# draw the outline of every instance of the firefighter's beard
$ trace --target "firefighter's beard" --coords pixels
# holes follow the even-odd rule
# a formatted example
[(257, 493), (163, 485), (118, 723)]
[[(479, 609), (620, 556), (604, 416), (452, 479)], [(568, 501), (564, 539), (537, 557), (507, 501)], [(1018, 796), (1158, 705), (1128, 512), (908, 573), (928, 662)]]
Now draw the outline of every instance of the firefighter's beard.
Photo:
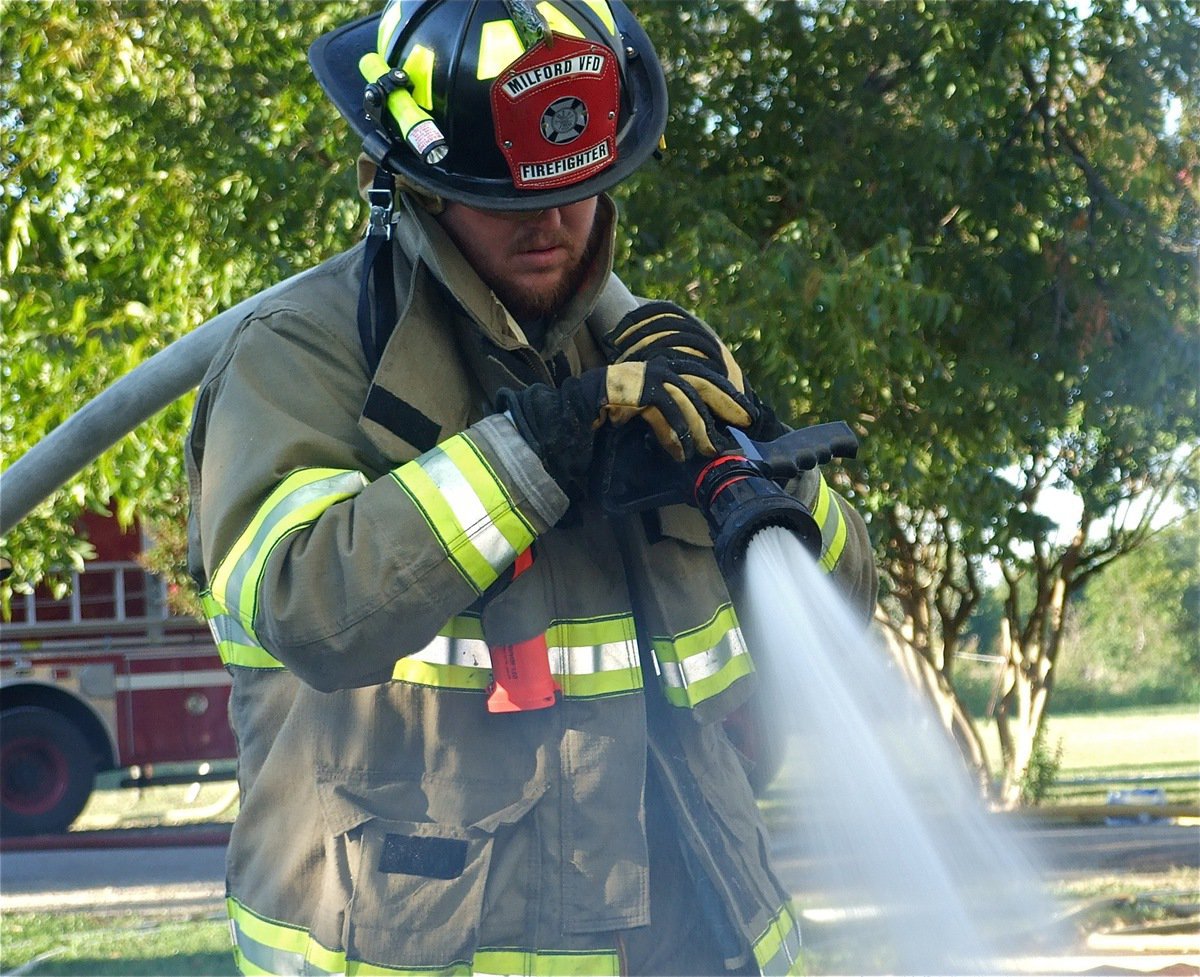
[[(571, 265), (553, 285), (538, 289), (503, 280), (489, 282), (495, 294), (514, 318), (520, 323), (525, 324), (552, 319), (582, 287), (591, 273), (604, 239), (603, 221), (595, 220), (582, 250)], [(563, 246), (570, 248), (570, 240), (564, 234)]]

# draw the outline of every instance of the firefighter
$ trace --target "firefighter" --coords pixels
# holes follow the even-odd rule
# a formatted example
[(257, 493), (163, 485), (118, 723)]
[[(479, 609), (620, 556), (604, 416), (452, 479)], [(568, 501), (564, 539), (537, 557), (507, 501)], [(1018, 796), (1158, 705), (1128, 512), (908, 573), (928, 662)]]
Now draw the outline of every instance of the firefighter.
[[(239, 744), (240, 810), (228, 848), (228, 909), (242, 973), (566, 974), (783, 973), (798, 969), (799, 933), (787, 893), (768, 864), (768, 842), (742, 762), (719, 720), (751, 696), (755, 672), (701, 515), (682, 505), (634, 516), (603, 516), (590, 478), (603, 432), (641, 425), (666, 464), (719, 451), (731, 424), (763, 438), (782, 431), (712, 332), (679, 308), (655, 302), (611, 313), (614, 205), (605, 192), (655, 153), (666, 122), (665, 82), (649, 39), (618, 0), (399, 1), (316, 40), (309, 54), (318, 81), (365, 142), (360, 169), (372, 216), (366, 240), (265, 301), (242, 323), (201, 382), (187, 448), (192, 497), (188, 559), (233, 685), (231, 716)], [(820, 519), (824, 562), (866, 620), (876, 593), (865, 526), (814, 470), (795, 489)], [(496, 700), (491, 656), (533, 643), (550, 667), (545, 709)]]

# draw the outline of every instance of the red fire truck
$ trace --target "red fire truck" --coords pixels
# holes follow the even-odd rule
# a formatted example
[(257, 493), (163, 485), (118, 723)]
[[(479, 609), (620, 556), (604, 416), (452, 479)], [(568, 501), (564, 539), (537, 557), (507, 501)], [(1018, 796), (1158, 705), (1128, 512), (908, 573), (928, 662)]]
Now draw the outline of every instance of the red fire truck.
[(98, 772), (126, 768), (150, 771), (157, 764), (234, 758), (234, 739), (226, 717), (230, 683), (206, 626), (193, 618), (173, 615), (167, 607), (165, 582), (138, 564), (143, 542), (140, 531), (121, 532), (115, 520), (88, 515), (82, 522), (98, 556), (72, 577), (70, 595), (58, 601), (44, 587), (27, 596), (14, 595), (11, 620), (0, 624), (0, 832), (7, 836), (62, 832), (84, 808)]

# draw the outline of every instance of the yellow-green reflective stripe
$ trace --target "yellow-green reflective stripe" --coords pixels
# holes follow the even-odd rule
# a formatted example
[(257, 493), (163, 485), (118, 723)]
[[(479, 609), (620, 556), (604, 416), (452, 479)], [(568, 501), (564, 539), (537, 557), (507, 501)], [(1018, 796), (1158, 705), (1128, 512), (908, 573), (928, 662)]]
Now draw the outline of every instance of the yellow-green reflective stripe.
[(585, 4), (600, 18), (611, 35), (616, 36), (616, 28), (615, 21), (608, 3), (604, 0), (584, 0)]
[(473, 972), (477, 977), (485, 975), (528, 975), (532, 977), (616, 977), (620, 974), (620, 960), (616, 951), (551, 952), (515, 949), (481, 949), (474, 955)]
[(226, 901), (234, 943), (235, 963), (242, 974), (282, 975), (293, 974), (344, 974), (348, 977), (454, 977), (458, 975), (517, 974), (533, 977), (581, 977), (616, 977), (620, 973), (618, 953), (614, 950), (588, 951), (542, 951), (507, 948), (482, 948), (475, 952), (472, 965), (462, 961), (450, 961), (440, 967), (388, 967), (347, 958), (345, 952), (326, 948), (302, 928), (264, 919), (230, 896)]
[(462, 613), (452, 618), (437, 632), (440, 636), (452, 638), (476, 639), (483, 640), (482, 620), (475, 614)]
[[(694, 708), (700, 703), (712, 698), (729, 688), (734, 682), (754, 672), (754, 667), (749, 655), (740, 655), (726, 662), (717, 672), (683, 685), (674, 685), (664, 680), (663, 690), (664, 696), (671, 705), (682, 708)], [(672, 668), (664, 663), (659, 663), (666, 680)]]
[(801, 958), (801, 937), (799, 928), (789, 906), (785, 905), (778, 912), (762, 935), (755, 940), (753, 949), (761, 974), (765, 977), (776, 977), (803, 973)]
[(291, 974), (344, 973), (344, 954), (329, 950), (314, 941), (308, 932), (300, 928), (268, 920), (252, 912), (231, 896), (226, 902), (235, 948), (235, 961), (241, 973), (278, 975)]
[(237, 619), (225, 613), (208, 591), (201, 595), (201, 603), (223, 664), (250, 668), (271, 669), (284, 668), (282, 664), (253, 639), (245, 630)]
[(538, 11), (542, 14), (551, 30), (564, 35), (583, 39), (583, 33), (575, 23), (564, 13), (552, 4), (544, 0), (536, 6)]
[(708, 623), (690, 632), (670, 638), (655, 638), (653, 645), (663, 679), (665, 695), (674, 705), (690, 707), (723, 691), (737, 679), (753, 672), (753, 667), (745, 641), (731, 605), (723, 605)]
[(840, 507), (822, 475), (818, 472), (819, 480), (817, 499), (813, 514), (814, 519), (820, 528), (822, 540), (822, 554), (820, 558), (820, 566), (830, 573), (835, 569), (844, 549), (847, 536), (847, 527)]
[(497, 541), (493, 544), (501, 555), (497, 572), (504, 571), (518, 553), (528, 548), (536, 535), (532, 526), (516, 507), (503, 483), (471, 440), (465, 436), (451, 439), (441, 445), (441, 449), (465, 477), (484, 506), (489, 520), (507, 543), (506, 548)]
[(389, 3), (381, 17), (377, 33), (377, 53), (386, 59), (391, 45), (391, 41), (402, 17), (404, 4), (398, 0), (397, 2)]
[(432, 83), (435, 55), (433, 50), (417, 44), (410, 53), (402, 69), (408, 74), (412, 88), (413, 99), (420, 106), (429, 111), (433, 110)]
[(499, 479), (466, 436), (458, 435), (409, 463), (393, 471), (393, 476), (420, 511), (451, 561), (477, 592), (485, 590), (534, 539), (533, 529), (515, 507)]
[(256, 639), (253, 624), (261, 573), (273, 548), (286, 536), (312, 523), (332, 505), (358, 494), (368, 482), (362, 472), (332, 469), (315, 468), (298, 470), (282, 480), (269, 496), (213, 574), (209, 591), (225, 611), (237, 617), (250, 637)]
[[(643, 686), (632, 617), (625, 615), (613, 618), (553, 622), (546, 633), (548, 657), (552, 674), (562, 687), (564, 696), (574, 698), (594, 697), (636, 690)], [(476, 691), (485, 689), (491, 681), (490, 649), (482, 636), (482, 629), (478, 617), (460, 616), (452, 619), (426, 647), (397, 661), (391, 677), (395, 680), (442, 688)]]
[(477, 80), (484, 80), (495, 78), (523, 53), (524, 49), (511, 19), (484, 23), (481, 28), (480, 45), (477, 61)]
[(628, 614), (616, 618), (555, 622), (546, 633), (551, 670), (566, 697), (586, 698), (632, 691), (643, 687), (633, 619)]
[(490, 652), (482, 636), (482, 624), (479, 617), (473, 614), (461, 614), (450, 619), (440, 630), (438, 635), (426, 647), (415, 653), (398, 660), (393, 669), (392, 680), (428, 686), (469, 691), (481, 691), (486, 689), (491, 680)]
[(483, 691), (491, 682), (491, 665), (489, 648), (482, 639), (439, 635), (424, 648), (397, 661), (391, 679), (425, 686), (472, 691)]
[(464, 691), (483, 691), (489, 686), (492, 676), (491, 669), (474, 669), (451, 665), (433, 664), (409, 657), (398, 660), (393, 670), (392, 679), (416, 685)]
[(413, 461), (402, 470), (392, 473), (419, 510), (450, 560), (469, 584), (478, 592), (482, 592), (496, 577), (491, 577), (491, 568), (486, 559), (481, 555), (458, 523), (453, 510), (425, 469)]

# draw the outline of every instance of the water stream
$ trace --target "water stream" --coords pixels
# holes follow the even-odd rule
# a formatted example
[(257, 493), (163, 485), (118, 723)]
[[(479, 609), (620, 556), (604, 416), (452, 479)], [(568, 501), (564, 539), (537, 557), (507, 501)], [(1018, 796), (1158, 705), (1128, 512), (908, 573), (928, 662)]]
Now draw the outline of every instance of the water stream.
[(1044, 940), (1055, 910), (1019, 837), (986, 808), (964, 764), (924, 693), (915, 690), (882, 646), (871, 637), (797, 539), (783, 529), (767, 529), (752, 538), (746, 560), (746, 595), (739, 610), (772, 712), (772, 727), (789, 738), (789, 761), (772, 791), (783, 798), (786, 826), (780, 845), (804, 924), (813, 970), (842, 973), (975, 974), (1003, 972), (1036, 940)]

